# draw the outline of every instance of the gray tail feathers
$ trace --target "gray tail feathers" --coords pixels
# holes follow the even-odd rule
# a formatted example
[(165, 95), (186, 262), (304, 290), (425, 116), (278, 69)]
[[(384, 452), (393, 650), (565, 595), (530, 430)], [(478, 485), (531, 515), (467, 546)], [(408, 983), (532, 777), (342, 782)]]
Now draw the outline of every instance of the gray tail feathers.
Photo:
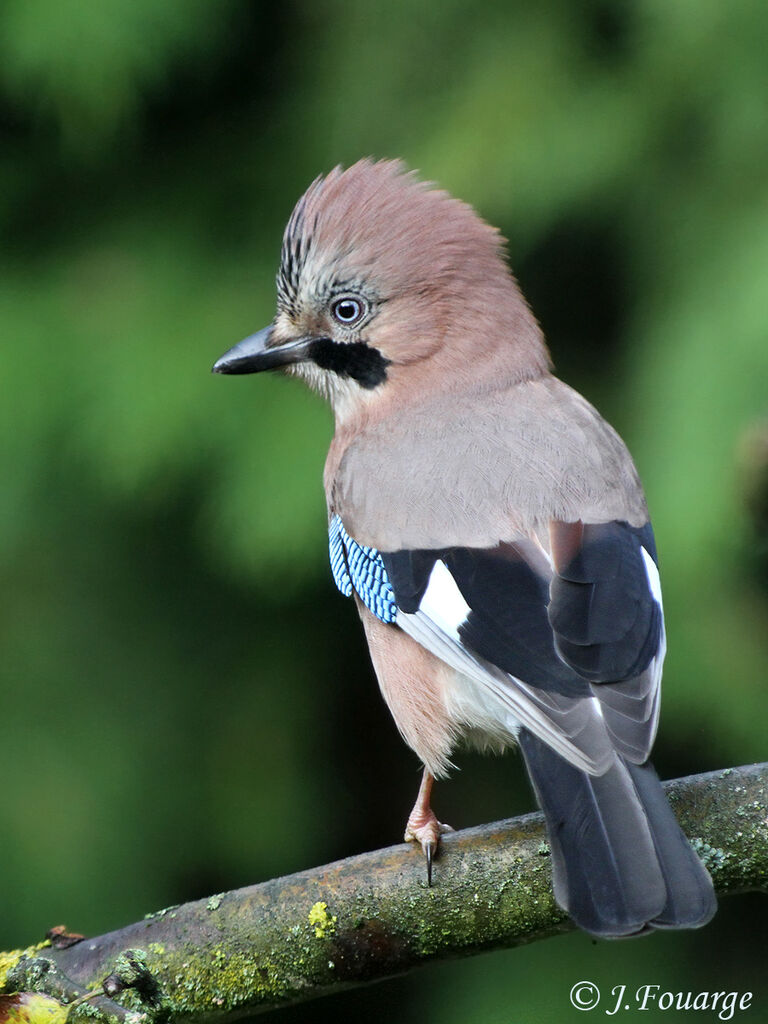
[(716, 901), (710, 876), (681, 831), (650, 761), (636, 766), (617, 755), (616, 763), (603, 776), (592, 776), (573, 767), (525, 729), (517, 736), (535, 793), (544, 812), (551, 849), (555, 898), (580, 928), (597, 936), (612, 937), (636, 934), (652, 928), (693, 928), (706, 924), (716, 911)]

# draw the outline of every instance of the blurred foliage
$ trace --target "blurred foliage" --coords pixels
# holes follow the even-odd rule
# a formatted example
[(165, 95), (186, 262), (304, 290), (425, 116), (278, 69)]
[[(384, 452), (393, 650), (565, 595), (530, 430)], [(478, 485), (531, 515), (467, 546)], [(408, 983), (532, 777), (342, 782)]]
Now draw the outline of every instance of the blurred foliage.
[[(0, 537), (3, 742), (0, 948), (26, 944), (57, 923), (96, 934), (160, 907), (397, 840), (417, 784), (417, 773), (378, 696), (352, 606), (335, 593), (326, 562), (321, 469), (332, 422), (320, 402), (284, 379), (213, 379), (208, 367), (232, 343), (270, 320), (280, 232), (295, 199), (317, 173), (367, 154), (401, 156), (503, 227), (518, 278), (547, 332), (560, 373), (602, 407), (631, 445), (646, 484), (661, 552), (670, 645), (657, 762), (663, 776), (765, 758), (768, 558), (763, 519), (750, 517), (742, 458), (768, 413), (768, 177), (768, 9), (754, 0), (658, 0), (469, 4), (467, 0), (297, 3), (87, 0), (74, 4), (6, 0), (0, 7), (0, 338), (2, 348)], [(279, 1019), (355, 1018), (450, 1021), (561, 1020), (570, 986), (585, 976), (607, 986), (651, 982), (682, 989), (761, 989), (750, 1018), (768, 1020), (761, 959), (767, 933), (757, 899), (726, 902), (714, 924), (700, 934), (596, 946), (581, 935), (480, 959), (288, 1012)], [(438, 792), (437, 809), (456, 826), (521, 812), (533, 804), (517, 763), (466, 756), (461, 775)]]

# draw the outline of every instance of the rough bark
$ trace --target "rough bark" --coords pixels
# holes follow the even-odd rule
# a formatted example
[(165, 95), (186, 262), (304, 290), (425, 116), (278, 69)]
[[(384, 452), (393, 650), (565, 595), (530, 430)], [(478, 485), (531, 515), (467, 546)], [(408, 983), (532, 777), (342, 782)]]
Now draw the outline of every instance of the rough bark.
[[(178, 1022), (223, 1021), (403, 972), (424, 963), (538, 940), (573, 927), (552, 898), (548, 850), (541, 815), (534, 814), (445, 836), (432, 887), (427, 888), (421, 851), (405, 844), (349, 858), (340, 862), (155, 913), (124, 929), (58, 949), (54, 945), (0, 956), (0, 982), (7, 992), (38, 992), (54, 997), (73, 1024), (82, 1018), (155, 1022), (169, 1017)], [(719, 895), (768, 887), (768, 763), (684, 778), (665, 785), (680, 823), (710, 870)], [(92, 996), (72, 1008), (71, 1002), (89, 991)]]

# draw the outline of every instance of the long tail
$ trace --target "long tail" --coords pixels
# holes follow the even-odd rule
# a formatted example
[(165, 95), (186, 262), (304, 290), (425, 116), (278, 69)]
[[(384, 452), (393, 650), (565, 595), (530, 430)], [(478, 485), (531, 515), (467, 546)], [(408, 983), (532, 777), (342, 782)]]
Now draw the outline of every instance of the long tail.
[(555, 897), (579, 927), (597, 936), (614, 937), (636, 934), (654, 928), (693, 928), (703, 926), (714, 915), (717, 905), (710, 876), (681, 831), (650, 761), (638, 766), (617, 756), (616, 764), (601, 776), (591, 776), (571, 766), (527, 730), (521, 730), (518, 739), (536, 795), (546, 818), (552, 858)]

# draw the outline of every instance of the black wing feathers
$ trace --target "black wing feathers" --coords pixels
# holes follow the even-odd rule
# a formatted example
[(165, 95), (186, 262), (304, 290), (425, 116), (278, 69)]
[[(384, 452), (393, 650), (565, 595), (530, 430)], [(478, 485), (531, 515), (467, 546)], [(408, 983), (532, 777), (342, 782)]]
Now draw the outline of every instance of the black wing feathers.
[(399, 609), (407, 613), (415, 613), (426, 591), (434, 564), (439, 560), (445, 564), (470, 609), (468, 616), (457, 628), (461, 643), (474, 653), (509, 674), (539, 688), (569, 696), (589, 696), (588, 684), (563, 662), (555, 650), (553, 635), (546, 611), (549, 594), (549, 581), (533, 570), (512, 544), (506, 544), (493, 549), (476, 549), (455, 547), (431, 551), (406, 551), (381, 554)]
[(650, 590), (641, 547), (656, 557), (651, 525), (638, 529), (621, 522), (583, 526), (582, 546), (558, 576), (533, 567), (521, 545), (501, 544), (492, 549), (454, 547), (438, 550), (381, 553), (399, 608), (410, 615), (418, 610), (436, 560), (444, 561), (471, 612), (457, 628), (463, 646), (508, 673), (536, 687), (570, 696), (589, 695), (588, 682), (620, 682), (641, 674), (659, 650), (662, 625), (661, 611)]
[(553, 577), (550, 588), (549, 620), (555, 635), (555, 646), (562, 659), (581, 676), (593, 682), (619, 682), (635, 677), (644, 671), (658, 651), (661, 639), (662, 619), (661, 609), (651, 593), (641, 549), (645, 548), (655, 562), (656, 552), (650, 523), (641, 529), (617, 522), (584, 526), (582, 545), (572, 560)]
[(379, 552), (396, 597), (398, 608), (408, 614), (415, 614), (427, 589), (430, 575), (436, 561), (444, 556), (441, 550), (404, 550), (393, 553)]
[(458, 632), (464, 645), (504, 671), (532, 685), (569, 696), (588, 696), (588, 688), (584, 681), (558, 657), (546, 611), (549, 595), (548, 580), (535, 572), (524, 560), (513, 545), (503, 545), (493, 550), (452, 549), (445, 561), (471, 611)]

